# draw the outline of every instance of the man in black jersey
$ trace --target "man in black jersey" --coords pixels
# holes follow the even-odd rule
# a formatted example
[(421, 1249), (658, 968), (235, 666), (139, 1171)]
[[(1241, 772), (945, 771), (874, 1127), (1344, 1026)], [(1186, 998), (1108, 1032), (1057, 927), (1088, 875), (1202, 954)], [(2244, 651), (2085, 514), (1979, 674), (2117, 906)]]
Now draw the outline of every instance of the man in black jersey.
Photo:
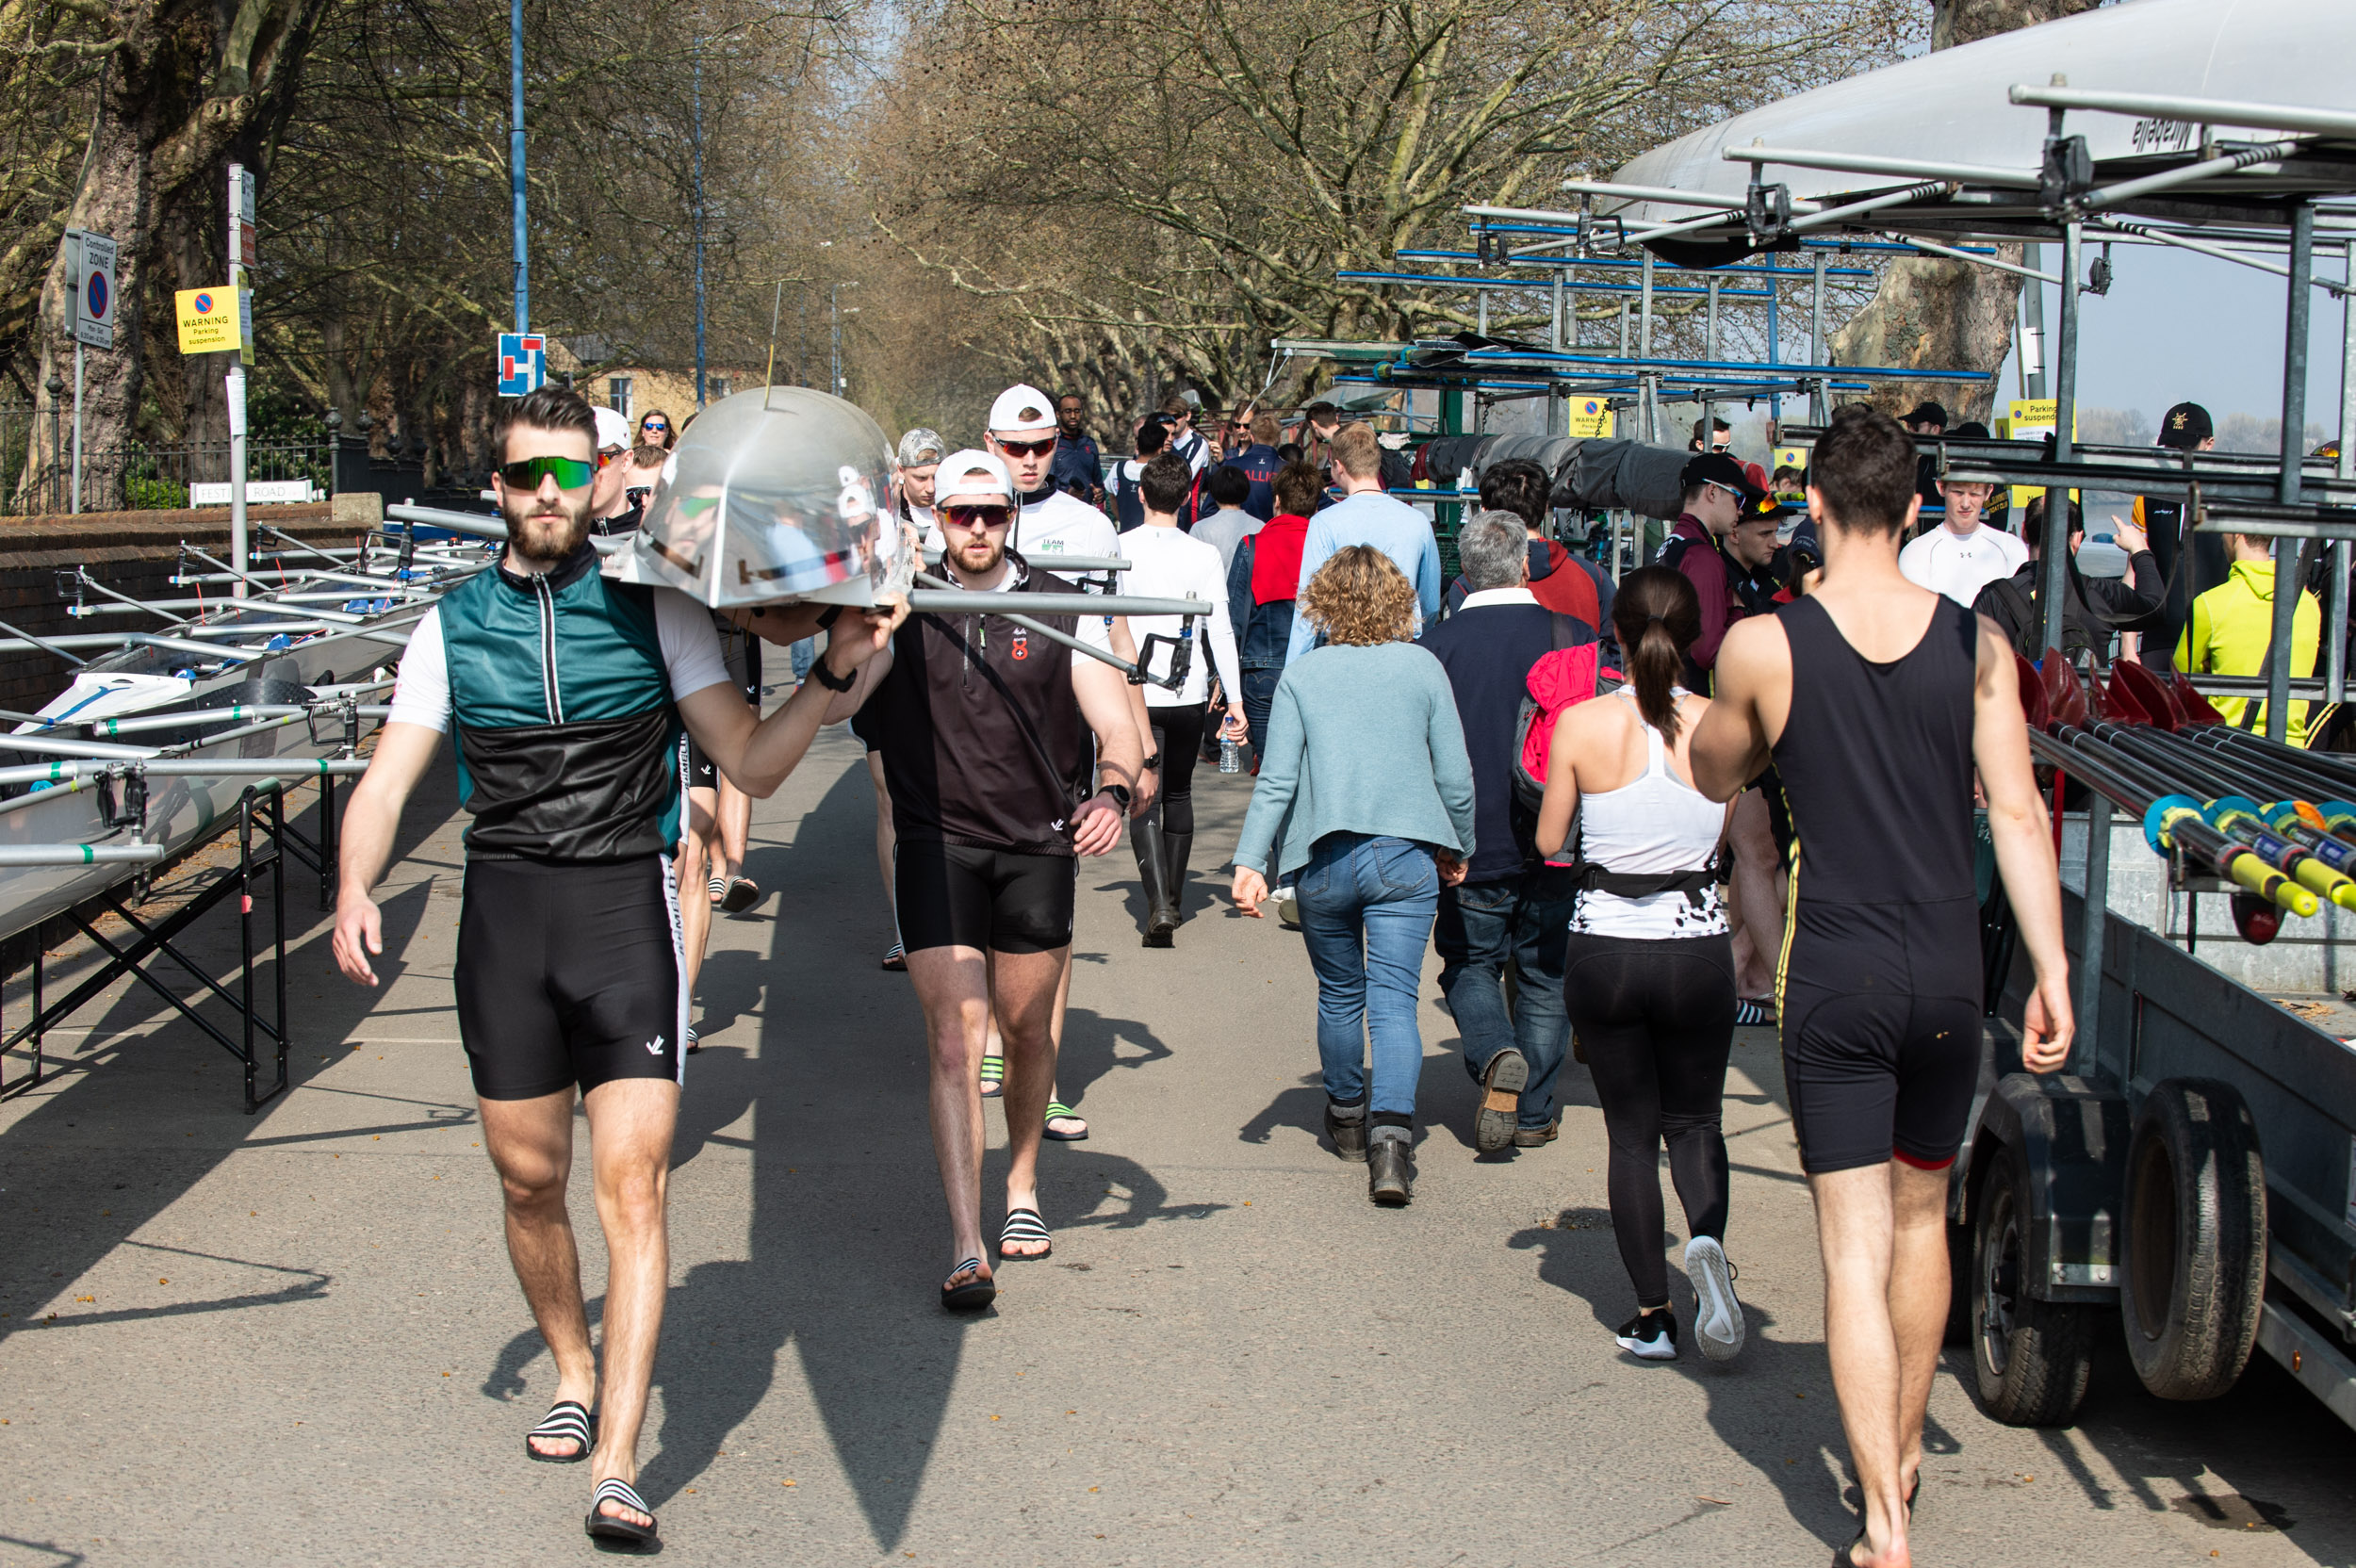
[[(1038, 1204), (1037, 1162), (1056, 1065), (1052, 1016), (1069, 962), (1075, 891), (1073, 855), (1101, 855), (1118, 844), (1143, 758), (1127, 685), (1111, 666), (991, 613), (914, 615), (828, 709), (830, 722), (858, 711), (881, 758), (895, 831), (894, 901), (908, 972), (925, 1015), (931, 1067), (931, 1123), (953, 1231), (952, 1269), (941, 1291), (944, 1307), (978, 1310), (995, 1298), (994, 1275), (981, 1239), (980, 1193), (984, 1144), (980, 1074), (994, 1007), (1004, 1043), (1008, 1135), (1007, 1217), (997, 1247), (1000, 1259), (1045, 1258), (1053, 1247)], [(981, 592), (1073, 592), (1065, 580), (1034, 569), (1006, 545), (1019, 510), (1013, 476), (996, 455), (965, 449), (939, 466), (936, 514), (945, 544), (944, 565), (957, 587)], [(1108, 645), (1105, 616), (1034, 616), (1097, 646)]]
[(1745, 618), (1730, 629), (1717, 662), (1717, 694), (1691, 745), (1695, 786), (1726, 800), (1774, 761), (1790, 804), (1798, 841), (1779, 984), (1780, 1028), (1793, 1124), (1819, 1219), (1832, 1373), (1866, 1508), (1862, 1530), (1841, 1560), (1879, 1568), (1909, 1564), (1908, 1511), (1921, 1462), (1921, 1429), (1950, 1301), (1944, 1213), (1949, 1169), (1963, 1138), (1982, 1050), (1980, 961), (1973, 865), (1972, 788), (1976, 767), (2000, 867), (2037, 979), (2023, 1020), (2022, 1060), (2032, 1071), (2052, 1071), (2066, 1062), (2072, 1029), (2054, 855), (2034, 779), (2012, 650), (1991, 624), (1901, 576), (1897, 555), (1919, 513), (1913, 441), (1885, 415), (1842, 407), (1815, 449), (1807, 498), (1825, 550), (1822, 583), (1775, 615)]

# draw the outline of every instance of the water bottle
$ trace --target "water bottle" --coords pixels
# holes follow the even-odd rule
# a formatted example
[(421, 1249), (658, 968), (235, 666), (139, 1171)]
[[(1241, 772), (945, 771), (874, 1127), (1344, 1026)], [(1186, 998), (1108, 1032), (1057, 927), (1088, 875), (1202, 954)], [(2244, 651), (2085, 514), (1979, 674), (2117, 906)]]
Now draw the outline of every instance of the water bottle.
[(1235, 774), (1240, 772), (1240, 744), (1236, 740), (1222, 738), (1218, 771), (1222, 774)]

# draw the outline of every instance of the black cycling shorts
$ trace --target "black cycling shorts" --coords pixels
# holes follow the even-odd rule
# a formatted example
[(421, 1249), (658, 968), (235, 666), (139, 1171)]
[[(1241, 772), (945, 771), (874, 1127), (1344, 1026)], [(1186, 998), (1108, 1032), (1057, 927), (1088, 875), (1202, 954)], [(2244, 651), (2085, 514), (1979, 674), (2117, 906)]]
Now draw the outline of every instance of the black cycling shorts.
[(530, 1100), (578, 1086), (584, 1094), (603, 1083), (630, 1077), (682, 1081), (688, 1008), (670, 857), (650, 856), (615, 863), (555, 864), (517, 859), (475, 859), (466, 864), (454, 979), (460, 1029), (477, 1094), (484, 1100)]
[(1801, 899), (1792, 902), (1778, 989), (1779, 1028), (1792, 1112), (1804, 1170), (1815, 1175), (1897, 1160), (1922, 1168), (1939, 1169), (1953, 1162), (1962, 1143), (1982, 1056), (1982, 981), (1977, 904), (1970, 898), (1929, 904), (1843, 905)]
[(1010, 954), (1037, 954), (1067, 947), (1072, 937), (1077, 865), (1072, 856), (1026, 853), (902, 839), (895, 847), (894, 891), (900, 940), (908, 953), (953, 945)]
[(679, 787), (683, 790), (692, 789), (716, 790), (718, 778), (716, 770), (710, 758), (695, 744), (691, 736), (682, 733), (679, 744)]

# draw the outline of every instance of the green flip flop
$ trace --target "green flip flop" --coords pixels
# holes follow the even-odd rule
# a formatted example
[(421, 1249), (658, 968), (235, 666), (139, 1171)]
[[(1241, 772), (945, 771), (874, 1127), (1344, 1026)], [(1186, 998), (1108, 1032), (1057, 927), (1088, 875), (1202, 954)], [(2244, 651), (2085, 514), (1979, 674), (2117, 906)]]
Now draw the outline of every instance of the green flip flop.
[(979, 1073), (980, 1081), (980, 1097), (986, 1100), (1000, 1097), (1003, 1092), (1006, 1065), (1004, 1055), (985, 1054), (981, 1059)]
[[(1051, 1101), (1045, 1111), (1042, 1135), (1049, 1139), (1060, 1141), (1085, 1141), (1089, 1135), (1085, 1119), (1072, 1108), (1059, 1101)], [(1053, 1124), (1059, 1120), (1079, 1122), (1079, 1131), (1058, 1131)]]

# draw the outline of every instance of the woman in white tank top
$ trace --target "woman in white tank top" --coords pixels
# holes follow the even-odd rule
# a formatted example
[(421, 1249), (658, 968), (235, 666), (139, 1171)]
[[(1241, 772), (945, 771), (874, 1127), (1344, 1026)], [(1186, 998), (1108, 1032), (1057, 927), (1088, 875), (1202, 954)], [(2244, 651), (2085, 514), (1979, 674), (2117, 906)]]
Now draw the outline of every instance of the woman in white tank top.
[(1699, 633), (1699, 604), (1683, 574), (1655, 566), (1622, 579), (1612, 618), (1631, 678), (1628, 691), (1565, 710), (1556, 721), (1536, 838), (1539, 851), (1556, 858), (1579, 825), (1574, 856), (1580, 868), (1565, 962), (1565, 1006), (1595, 1086), (1610, 1139), (1609, 1191), (1616, 1238), (1637, 1297), (1638, 1313), (1616, 1334), (1621, 1348), (1644, 1360), (1675, 1359), (1678, 1335), (1661, 1244), (1664, 1217), (1658, 1166), (1663, 1140), (1689, 1231), (1683, 1264), (1696, 1294), (1695, 1336), (1707, 1357), (1726, 1361), (1741, 1350), (1746, 1327), (1722, 1245), (1728, 1202), (1728, 1164), (1719, 1118), (1737, 1004), (1732, 948), (1715, 870), (1730, 810), (1693, 790), (1686, 748), (1709, 701), (1676, 685), (1687, 650)]

